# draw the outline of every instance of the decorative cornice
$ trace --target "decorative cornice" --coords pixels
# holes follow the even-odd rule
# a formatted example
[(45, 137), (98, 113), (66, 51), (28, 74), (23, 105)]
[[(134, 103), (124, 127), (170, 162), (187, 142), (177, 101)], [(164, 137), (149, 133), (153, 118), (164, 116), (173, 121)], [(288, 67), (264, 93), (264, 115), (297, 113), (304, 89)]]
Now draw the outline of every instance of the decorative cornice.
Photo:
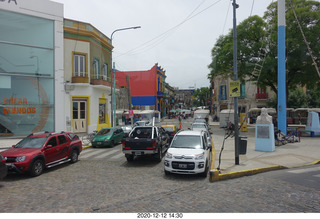
[(76, 35), (80, 36), (78, 35), (89, 37), (100, 43), (104, 46), (110, 50), (113, 48), (109, 42), (109, 39), (103, 36), (102, 38), (99, 33), (95, 30), (91, 31), (90, 30), (86, 30), (78, 28), (68, 27), (64, 26), (64, 32)]

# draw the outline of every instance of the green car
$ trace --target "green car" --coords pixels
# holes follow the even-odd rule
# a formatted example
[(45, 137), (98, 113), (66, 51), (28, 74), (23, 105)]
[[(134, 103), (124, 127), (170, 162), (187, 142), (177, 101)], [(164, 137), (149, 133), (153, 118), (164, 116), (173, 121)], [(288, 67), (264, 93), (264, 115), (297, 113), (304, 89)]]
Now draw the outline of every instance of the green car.
[(112, 147), (119, 142), (121, 142), (124, 136), (124, 133), (122, 129), (113, 127), (114, 128), (105, 128), (100, 130), (94, 137), (92, 141), (92, 145), (95, 149), (95, 147), (104, 146), (110, 146)]

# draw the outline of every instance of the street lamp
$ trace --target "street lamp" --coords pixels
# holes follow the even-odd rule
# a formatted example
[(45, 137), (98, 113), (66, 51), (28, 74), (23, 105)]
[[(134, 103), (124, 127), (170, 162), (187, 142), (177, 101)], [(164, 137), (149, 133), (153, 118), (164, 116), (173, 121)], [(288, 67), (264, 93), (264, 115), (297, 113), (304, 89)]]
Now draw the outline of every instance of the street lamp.
[[(112, 49), (113, 51), (112, 42), (113, 34), (118, 31), (120, 31), (132, 29), (137, 29), (142, 27), (140, 26), (136, 26), (134, 27), (129, 27), (125, 28), (117, 29), (116, 30), (112, 32), (110, 41), (111, 43), (111, 109), (111, 126), (114, 127), (115, 125), (116, 108), (115, 95), (115, 76), (114, 67), (115, 67), (113, 63), (112, 64)], [(112, 65), (113, 64), (113, 67)]]

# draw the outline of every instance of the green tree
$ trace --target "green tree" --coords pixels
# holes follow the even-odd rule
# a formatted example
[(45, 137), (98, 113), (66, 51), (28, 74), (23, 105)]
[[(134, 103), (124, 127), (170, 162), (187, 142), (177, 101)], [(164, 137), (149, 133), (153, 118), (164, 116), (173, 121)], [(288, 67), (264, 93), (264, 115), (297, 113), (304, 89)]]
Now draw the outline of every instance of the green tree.
[(204, 87), (196, 89), (193, 95), (193, 106), (197, 106), (195, 107), (202, 106), (208, 106), (208, 100), (210, 96), (210, 92), (208, 87)]
[[(270, 4), (263, 18), (256, 16), (250, 17), (242, 22), (237, 26), (238, 52), (238, 75), (240, 80), (248, 80), (255, 81), (261, 88), (270, 87), (276, 94), (277, 92), (277, 34), (277, 2)], [(306, 86), (311, 89), (320, 85), (320, 79), (317, 73), (299, 28), (298, 23), (294, 16), (291, 6), (291, 1), (309, 45), (312, 50), (315, 59), (319, 66), (320, 64), (320, 3), (315, 1), (303, 0), (287, 0), (286, 25), (287, 86), (288, 92), (295, 89), (297, 85), (302, 87)], [(233, 46), (232, 29), (230, 33), (224, 36), (220, 36), (212, 50), (212, 61), (209, 66), (210, 72), (207, 78), (211, 79), (219, 75), (232, 78), (233, 70)], [(261, 71), (253, 71), (256, 63), (263, 64)]]

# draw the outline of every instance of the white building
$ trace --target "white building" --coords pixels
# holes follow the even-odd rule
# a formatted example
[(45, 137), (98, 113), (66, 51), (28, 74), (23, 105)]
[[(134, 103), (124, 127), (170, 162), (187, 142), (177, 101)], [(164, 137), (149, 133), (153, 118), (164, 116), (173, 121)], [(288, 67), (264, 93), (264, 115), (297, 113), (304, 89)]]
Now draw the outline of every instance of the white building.
[(0, 102), (0, 136), (14, 135), (15, 136), (23, 136), (32, 132), (36, 132), (45, 130), (50, 131), (60, 131), (65, 130), (65, 103), (64, 98), (65, 94), (64, 90), (63, 53), (63, 5), (58, 3), (47, 0), (8, 0), (0, 1)]
[(74, 20), (64, 19), (64, 69), (65, 91), (65, 105), (64, 107), (66, 120), (67, 130), (77, 133), (90, 132), (106, 127), (110, 127), (111, 109), (110, 105), (111, 97), (111, 63), (111, 44), (110, 39), (90, 24)]

